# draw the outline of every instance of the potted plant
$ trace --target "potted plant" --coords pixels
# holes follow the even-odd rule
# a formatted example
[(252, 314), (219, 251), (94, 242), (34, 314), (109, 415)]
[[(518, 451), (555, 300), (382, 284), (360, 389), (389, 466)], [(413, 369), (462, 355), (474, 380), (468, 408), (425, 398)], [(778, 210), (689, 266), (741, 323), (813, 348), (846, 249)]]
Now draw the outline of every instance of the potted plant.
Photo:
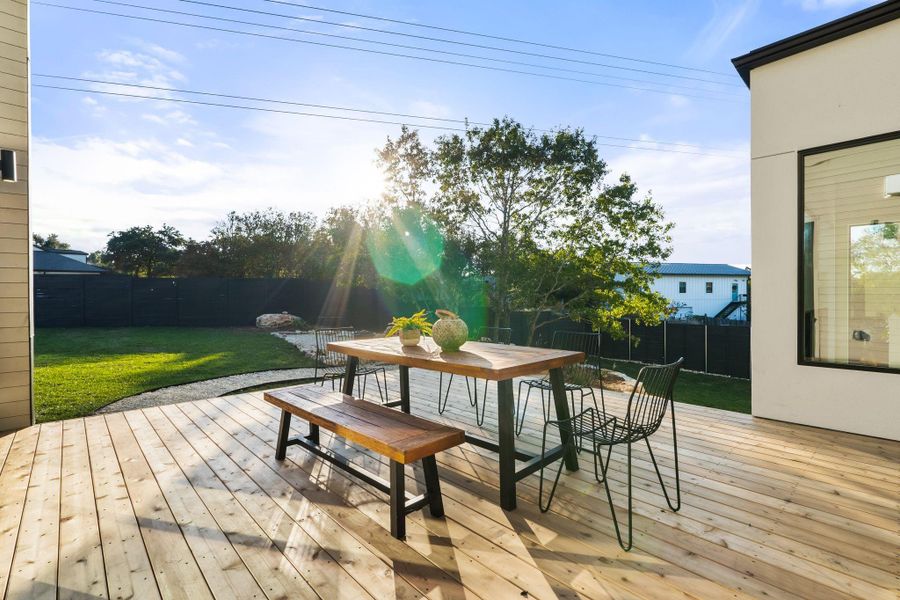
[(400, 341), (403, 346), (416, 346), (420, 341), (422, 334), (429, 335), (432, 330), (432, 325), (426, 318), (426, 310), (424, 309), (408, 317), (393, 317), (386, 334), (386, 338), (399, 333)]

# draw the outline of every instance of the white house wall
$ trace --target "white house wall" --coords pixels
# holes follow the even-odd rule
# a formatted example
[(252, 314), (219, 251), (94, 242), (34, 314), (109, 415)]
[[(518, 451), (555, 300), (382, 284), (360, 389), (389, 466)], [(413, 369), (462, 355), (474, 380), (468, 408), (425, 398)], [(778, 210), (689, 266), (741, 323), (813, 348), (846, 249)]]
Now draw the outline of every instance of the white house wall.
[[(713, 317), (732, 301), (732, 284), (736, 283), (738, 287), (738, 293), (742, 300), (747, 293), (747, 277), (726, 276), (662, 275), (656, 279), (652, 286), (652, 290), (661, 294), (670, 300), (673, 306), (685, 306), (680, 311), (679, 316), (683, 316), (687, 312), (699, 316), (705, 315)], [(713, 293), (709, 294), (705, 293), (707, 282), (713, 282)], [(679, 293), (679, 285), (682, 281), (686, 283), (686, 294)], [(685, 310), (690, 307), (690, 311)]]
[(753, 281), (752, 373), (752, 412), (758, 416), (900, 440), (900, 374), (798, 365), (798, 272), (798, 242), (797, 151), (900, 130), (900, 21), (893, 21), (751, 70), (752, 124), (752, 247)]

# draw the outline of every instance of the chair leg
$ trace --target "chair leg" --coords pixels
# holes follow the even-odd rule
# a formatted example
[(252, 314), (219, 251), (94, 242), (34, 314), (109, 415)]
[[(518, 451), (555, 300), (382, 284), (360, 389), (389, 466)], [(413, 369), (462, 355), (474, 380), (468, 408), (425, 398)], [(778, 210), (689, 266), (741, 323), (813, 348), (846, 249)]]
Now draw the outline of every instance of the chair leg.
[(470, 406), (477, 406), (478, 398), (477, 382), (476, 381), (474, 392), (474, 400), (473, 395), (471, 388), (470, 390), (469, 378), (465, 376), (465, 381), (466, 385), (468, 398), (469, 398)]
[[(473, 379), (472, 386), (474, 390), (474, 405), (476, 416), (476, 423), (479, 427), (483, 426), (486, 413), (487, 399), (487, 380), (486, 382), (484, 395), (481, 400), (481, 408), (479, 411), (478, 390), (478, 386), (477, 379)], [(466, 378), (467, 386), (468, 388), (468, 378)]]
[(551, 420), (551, 411), (552, 391), (547, 391), (546, 397), (544, 388), (539, 388), (541, 396), (541, 400), (544, 417), (545, 422)]
[(519, 382), (518, 391), (516, 402), (516, 412), (515, 410), (516, 425), (515, 432), (516, 436), (520, 435), (523, 429), (524, 425), (525, 416), (532, 387), (531, 385), (527, 385), (527, 390), (524, 403), (520, 404), (521, 398), (522, 386), (527, 384), (527, 381), (523, 380)]
[[(539, 508), (541, 512), (545, 512), (549, 511), (550, 506), (554, 497), (565, 461), (560, 458), (558, 468), (545, 505), (544, 500), (544, 473), (545, 469), (544, 465), (541, 466), (539, 474)], [(546, 450), (547, 430), (548, 432), (547, 423), (545, 423), (543, 432), (541, 452), (540, 456), (543, 459)], [(575, 443), (572, 435), (570, 436), (566, 445)]]
[(446, 408), (453, 379), (453, 374), (450, 374), (448, 378), (448, 383), (446, 392), (443, 391), (443, 374), (442, 371), (439, 375), (439, 385), (438, 408), (439, 414), (443, 414)]
[(673, 409), (672, 417), (673, 433), (673, 445), (675, 469), (676, 497), (676, 501), (674, 505), (671, 501), (651, 447), (649, 443), (649, 438), (644, 438), (651, 457), (654, 468), (659, 479), (666, 503), (673, 512), (679, 511), (681, 507), (680, 482), (680, 477), (677, 452), (677, 439), (675, 430), (674, 413), (674, 406)]
[[(594, 459), (595, 479), (600, 483), (605, 483), (606, 479), (606, 475), (608, 468), (611, 455), (612, 445), (608, 445), (607, 456), (605, 463), (604, 462), (601, 453), (602, 451), (596, 446), (594, 450)], [(602, 478), (600, 474), (600, 473), (602, 473)]]
[[(627, 543), (624, 542), (620, 529), (610, 490), (609, 483), (606, 479), (606, 468), (603, 469), (604, 476), (603, 483), (610, 509), (616, 535), (620, 546), (623, 550), (628, 551), (632, 548), (633, 542), (632, 515), (633, 517), (632, 492), (632, 478), (631, 443), (627, 444), (627, 474), (628, 496), (627, 514), (628, 518)], [(606, 466), (608, 468), (608, 461)]]
[(383, 404), (389, 401), (387, 385), (386, 369), (381, 367), (380, 371), (384, 380), (384, 385), (383, 396), (382, 393), (382, 388), (380, 383), (378, 379), (378, 374), (379, 370), (375, 371), (374, 375), (377, 386), (378, 384), (379, 396)]

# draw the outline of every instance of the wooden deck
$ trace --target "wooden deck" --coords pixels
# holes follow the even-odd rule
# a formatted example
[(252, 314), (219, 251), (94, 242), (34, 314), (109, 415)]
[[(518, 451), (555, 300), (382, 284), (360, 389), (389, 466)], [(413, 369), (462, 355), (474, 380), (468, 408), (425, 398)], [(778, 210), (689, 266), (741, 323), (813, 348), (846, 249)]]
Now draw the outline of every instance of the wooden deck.
[[(387, 499), (295, 447), (283, 465), (273, 460), (278, 412), (256, 393), (40, 425), (0, 438), (0, 588), (7, 598), (348, 598), (540, 598), (862, 598), (897, 598), (900, 478), (900, 443), (783, 424), (710, 409), (677, 404), (684, 508), (676, 515), (665, 508), (646, 450), (636, 445), (635, 550), (625, 554), (616, 544), (606, 501), (589, 468), (564, 476), (551, 512), (542, 515), (536, 507), (536, 475), (519, 484), (519, 509), (508, 514), (497, 507), (496, 456), (467, 444), (438, 455), (447, 519), (439, 520), (420, 512), (410, 516), (406, 543), (390, 537)], [(412, 371), (413, 413), (436, 419), (436, 375)], [(457, 378), (446, 420), (477, 431), (461, 377)], [(388, 472), (382, 461), (336, 439), (331, 446), (369, 468)], [(665, 476), (671, 476), (670, 428), (667, 424), (653, 439)], [(540, 426), (539, 402), (532, 402), (521, 445), (534, 447)], [(621, 499), (623, 471), (620, 451), (611, 466), (614, 497)], [(622, 407), (621, 396), (607, 394), (608, 405)], [(485, 434), (496, 428), (489, 407)]]

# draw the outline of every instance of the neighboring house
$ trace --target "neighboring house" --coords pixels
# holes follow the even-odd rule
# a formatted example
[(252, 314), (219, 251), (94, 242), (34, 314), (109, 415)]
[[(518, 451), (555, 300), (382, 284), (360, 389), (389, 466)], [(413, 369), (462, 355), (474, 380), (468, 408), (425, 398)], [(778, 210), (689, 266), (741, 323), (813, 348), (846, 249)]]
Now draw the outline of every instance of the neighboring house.
[(748, 286), (750, 271), (726, 264), (682, 263), (663, 263), (652, 272), (659, 274), (651, 289), (669, 299), (672, 307), (676, 310), (675, 318), (686, 318), (697, 316), (739, 320), (747, 320)]
[(885, 2), (754, 51), (732, 61), (750, 89), (752, 122), (751, 156), (753, 299), (752, 358), (752, 411), (754, 415), (892, 439), (900, 439), (900, 143), (900, 1)]
[(33, 273), (39, 275), (98, 275), (107, 271), (103, 268), (87, 263), (87, 253), (75, 250), (46, 250), (33, 246)]

